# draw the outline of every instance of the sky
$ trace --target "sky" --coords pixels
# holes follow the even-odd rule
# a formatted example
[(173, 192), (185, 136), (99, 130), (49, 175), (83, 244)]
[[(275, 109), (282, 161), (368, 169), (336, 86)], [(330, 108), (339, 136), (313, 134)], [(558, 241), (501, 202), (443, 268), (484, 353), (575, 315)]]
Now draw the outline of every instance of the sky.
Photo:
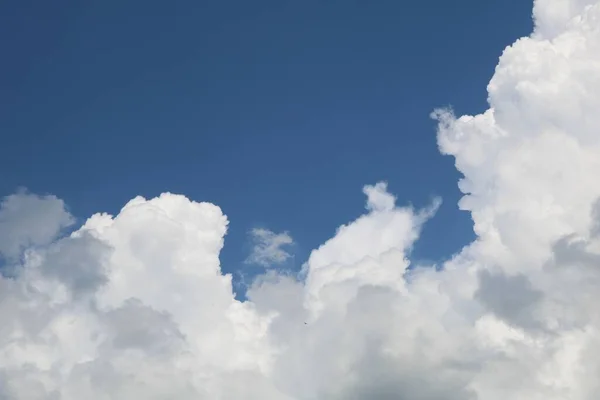
[(459, 112), (477, 112), (486, 108), (485, 87), (505, 46), (531, 31), (531, 3), (514, 0), (491, 2), (466, 0), (456, 3), (438, 0), (410, 4), (388, 0), (373, 2), (356, 1), (172, 2), (54, 2), (30, 1), (4, 2), (0, 7), (0, 44), (5, 62), (0, 65), (0, 130), (2, 137), (0, 164), (0, 195), (6, 196), (23, 187), (35, 193), (56, 195), (67, 202), (72, 214), (81, 221), (98, 211), (116, 213), (133, 196), (153, 197), (168, 191), (220, 205), (231, 221), (222, 260), (224, 270), (256, 273), (254, 266), (242, 263), (252, 249), (247, 233), (255, 228), (293, 232), (295, 257), (286, 263), (299, 269), (309, 252), (333, 234), (340, 222), (360, 216), (362, 201), (355, 193), (365, 185), (385, 180), (403, 204), (425, 205), (436, 195), (444, 199), (435, 221), (428, 225), (414, 250), (414, 257), (437, 261), (447, 258), (473, 239), (471, 218), (455, 206), (460, 196), (453, 160), (437, 153), (435, 123), (428, 116), (435, 107), (451, 105)]
[(2, 170), (0, 212), (0, 400), (65, 400), (86, 399), (349, 400), (597, 400), (600, 395), (600, 184), (600, 23), (600, 0), (536, 0), (532, 3), (475, 4), (399, 7), (399, 2), (264, 4), (264, 8), (225, 4), (219, 9), (172, 3), (170, 11), (148, 2), (130, 9), (102, 5), (3, 5), (0, 38), (10, 61), (2, 63)]

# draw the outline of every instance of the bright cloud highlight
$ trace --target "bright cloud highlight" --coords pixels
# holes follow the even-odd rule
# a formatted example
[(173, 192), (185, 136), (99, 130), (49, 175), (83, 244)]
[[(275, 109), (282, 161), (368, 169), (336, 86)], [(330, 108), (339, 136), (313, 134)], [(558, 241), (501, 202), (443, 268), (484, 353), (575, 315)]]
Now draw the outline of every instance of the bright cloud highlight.
[[(133, 198), (117, 215), (97, 214), (65, 238), (59, 235), (75, 221), (59, 199), (21, 193), (4, 199), (0, 211), (0, 252), (15, 274), (0, 279), (0, 399), (222, 399), (315, 400), (319, 399), (520, 400), (597, 400), (600, 394), (600, 183), (600, 2), (596, 0), (537, 0), (534, 8), (535, 32), (506, 49), (488, 87), (490, 108), (480, 115), (456, 117), (448, 110), (437, 110), (439, 150), (454, 157), (462, 175), (460, 208), (470, 212), (478, 238), (440, 268), (409, 268), (411, 248), (425, 222), (434, 215), (440, 201), (423, 210), (399, 206), (383, 182), (363, 189), (367, 198), (365, 215), (339, 228), (333, 237), (311, 253), (303, 268), (302, 279), (271, 270), (250, 285), (245, 303), (234, 299), (231, 277), (220, 272), (219, 258), (229, 222), (218, 206), (167, 193), (155, 199)], [(287, 257), (281, 246), (293, 240), (268, 231), (260, 231), (256, 262), (276, 262)]]

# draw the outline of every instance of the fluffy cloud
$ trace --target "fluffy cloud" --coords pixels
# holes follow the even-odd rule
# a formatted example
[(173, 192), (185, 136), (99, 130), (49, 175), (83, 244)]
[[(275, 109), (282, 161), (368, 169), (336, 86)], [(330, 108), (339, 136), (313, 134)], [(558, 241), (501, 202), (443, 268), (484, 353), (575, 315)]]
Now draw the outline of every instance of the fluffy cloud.
[(265, 267), (281, 264), (293, 256), (285, 249), (294, 243), (292, 238), (287, 231), (278, 234), (264, 228), (255, 228), (250, 231), (253, 247), (251, 253), (245, 261), (249, 264), (256, 264)]
[(459, 206), (471, 213), (478, 238), (440, 268), (409, 268), (411, 247), (424, 223), (435, 214), (439, 200), (423, 211), (399, 206), (383, 183), (365, 187), (366, 211), (360, 218), (340, 227), (332, 238), (310, 254), (300, 278), (270, 270), (250, 286), (245, 303), (234, 299), (230, 276), (220, 272), (219, 257), (228, 223), (219, 207), (168, 193), (154, 199), (133, 198), (116, 216), (97, 214), (66, 238), (58, 236), (73, 220), (57, 198), (16, 195), (3, 201), (0, 213), (0, 252), (18, 264), (15, 276), (0, 280), (0, 399), (247, 399), (294, 400), (334, 399), (505, 400), (596, 400), (600, 394), (600, 220), (600, 134), (600, 1), (538, 0), (534, 6), (535, 32), (506, 49), (488, 87), (490, 108), (481, 115), (456, 117), (448, 109), (434, 112), (439, 122), (438, 139), (441, 152), (453, 156), (464, 177), (459, 184), (465, 195)]
[(10, 260), (18, 257), (25, 248), (49, 244), (63, 229), (73, 224), (74, 220), (70, 214), (65, 210), (63, 201), (53, 196), (39, 196), (23, 192), (21, 192), (4, 198), (0, 204), (0, 257)]

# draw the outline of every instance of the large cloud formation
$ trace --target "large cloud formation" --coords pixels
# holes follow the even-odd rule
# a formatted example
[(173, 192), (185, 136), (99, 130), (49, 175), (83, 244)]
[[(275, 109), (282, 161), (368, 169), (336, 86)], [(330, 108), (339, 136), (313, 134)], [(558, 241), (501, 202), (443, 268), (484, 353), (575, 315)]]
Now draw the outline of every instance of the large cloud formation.
[(478, 238), (440, 268), (408, 268), (410, 249), (424, 223), (434, 215), (438, 202), (423, 211), (397, 205), (384, 183), (365, 187), (368, 208), (363, 216), (339, 228), (334, 237), (312, 252), (299, 278), (271, 270), (253, 282), (243, 303), (235, 299), (230, 276), (221, 273), (218, 260), (228, 222), (219, 207), (168, 193), (154, 199), (133, 198), (117, 216), (96, 214), (67, 238), (58, 234), (74, 221), (59, 199), (19, 193), (4, 200), (0, 214), (0, 252), (12, 275), (0, 279), (0, 399), (93, 399), (223, 399), (314, 400), (318, 399), (505, 400), (598, 400), (600, 393), (600, 169), (600, 2), (596, 0), (537, 0), (534, 8), (535, 32), (505, 50), (488, 88), (490, 109), (480, 115), (455, 118), (449, 110), (437, 110), (439, 149), (455, 158), (457, 168), (465, 175), (459, 185), (465, 195), (459, 206), (471, 213)]

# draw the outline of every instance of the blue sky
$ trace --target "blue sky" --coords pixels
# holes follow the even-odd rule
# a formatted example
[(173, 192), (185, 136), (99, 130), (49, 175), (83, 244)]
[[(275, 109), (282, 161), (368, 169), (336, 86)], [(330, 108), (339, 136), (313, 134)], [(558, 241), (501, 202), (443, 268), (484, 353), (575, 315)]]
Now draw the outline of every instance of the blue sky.
[(221, 206), (231, 222), (221, 263), (227, 273), (245, 267), (242, 263), (249, 249), (247, 231), (258, 226), (293, 234), (297, 261), (305, 259), (309, 251), (332, 235), (336, 227), (358, 216), (365, 209), (361, 187), (385, 179), (400, 202), (424, 206), (437, 194), (445, 200), (436, 217), (428, 223), (413, 253), (416, 259), (440, 259), (450, 255), (472, 239), (472, 224), (467, 213), (458, 211), (457, 175), (451, 158), (439, 155), (435, 141), (435, 124), (428, 116), (435, 107), (451, 105), (460, 113), (475, 113), (486, 109), (486, 86), (504, 46), (531, 31), (531, 3), (522, 0), (400, 2), (402, 1), (226, 1), (124, 2), (26, 1), (4, 2), (0, 6), (0, 45), (3, 61), (0, 65), (0, 195), (5, 196), (24, 186), (34, 193), (52, 193), (66, 200), (73, 214), (82, 219), (97, 211), (117, 212), (124, 203), (138, 194), (149, 198), (165, 191), (181, 193), (197, 201), (209, 201)]

